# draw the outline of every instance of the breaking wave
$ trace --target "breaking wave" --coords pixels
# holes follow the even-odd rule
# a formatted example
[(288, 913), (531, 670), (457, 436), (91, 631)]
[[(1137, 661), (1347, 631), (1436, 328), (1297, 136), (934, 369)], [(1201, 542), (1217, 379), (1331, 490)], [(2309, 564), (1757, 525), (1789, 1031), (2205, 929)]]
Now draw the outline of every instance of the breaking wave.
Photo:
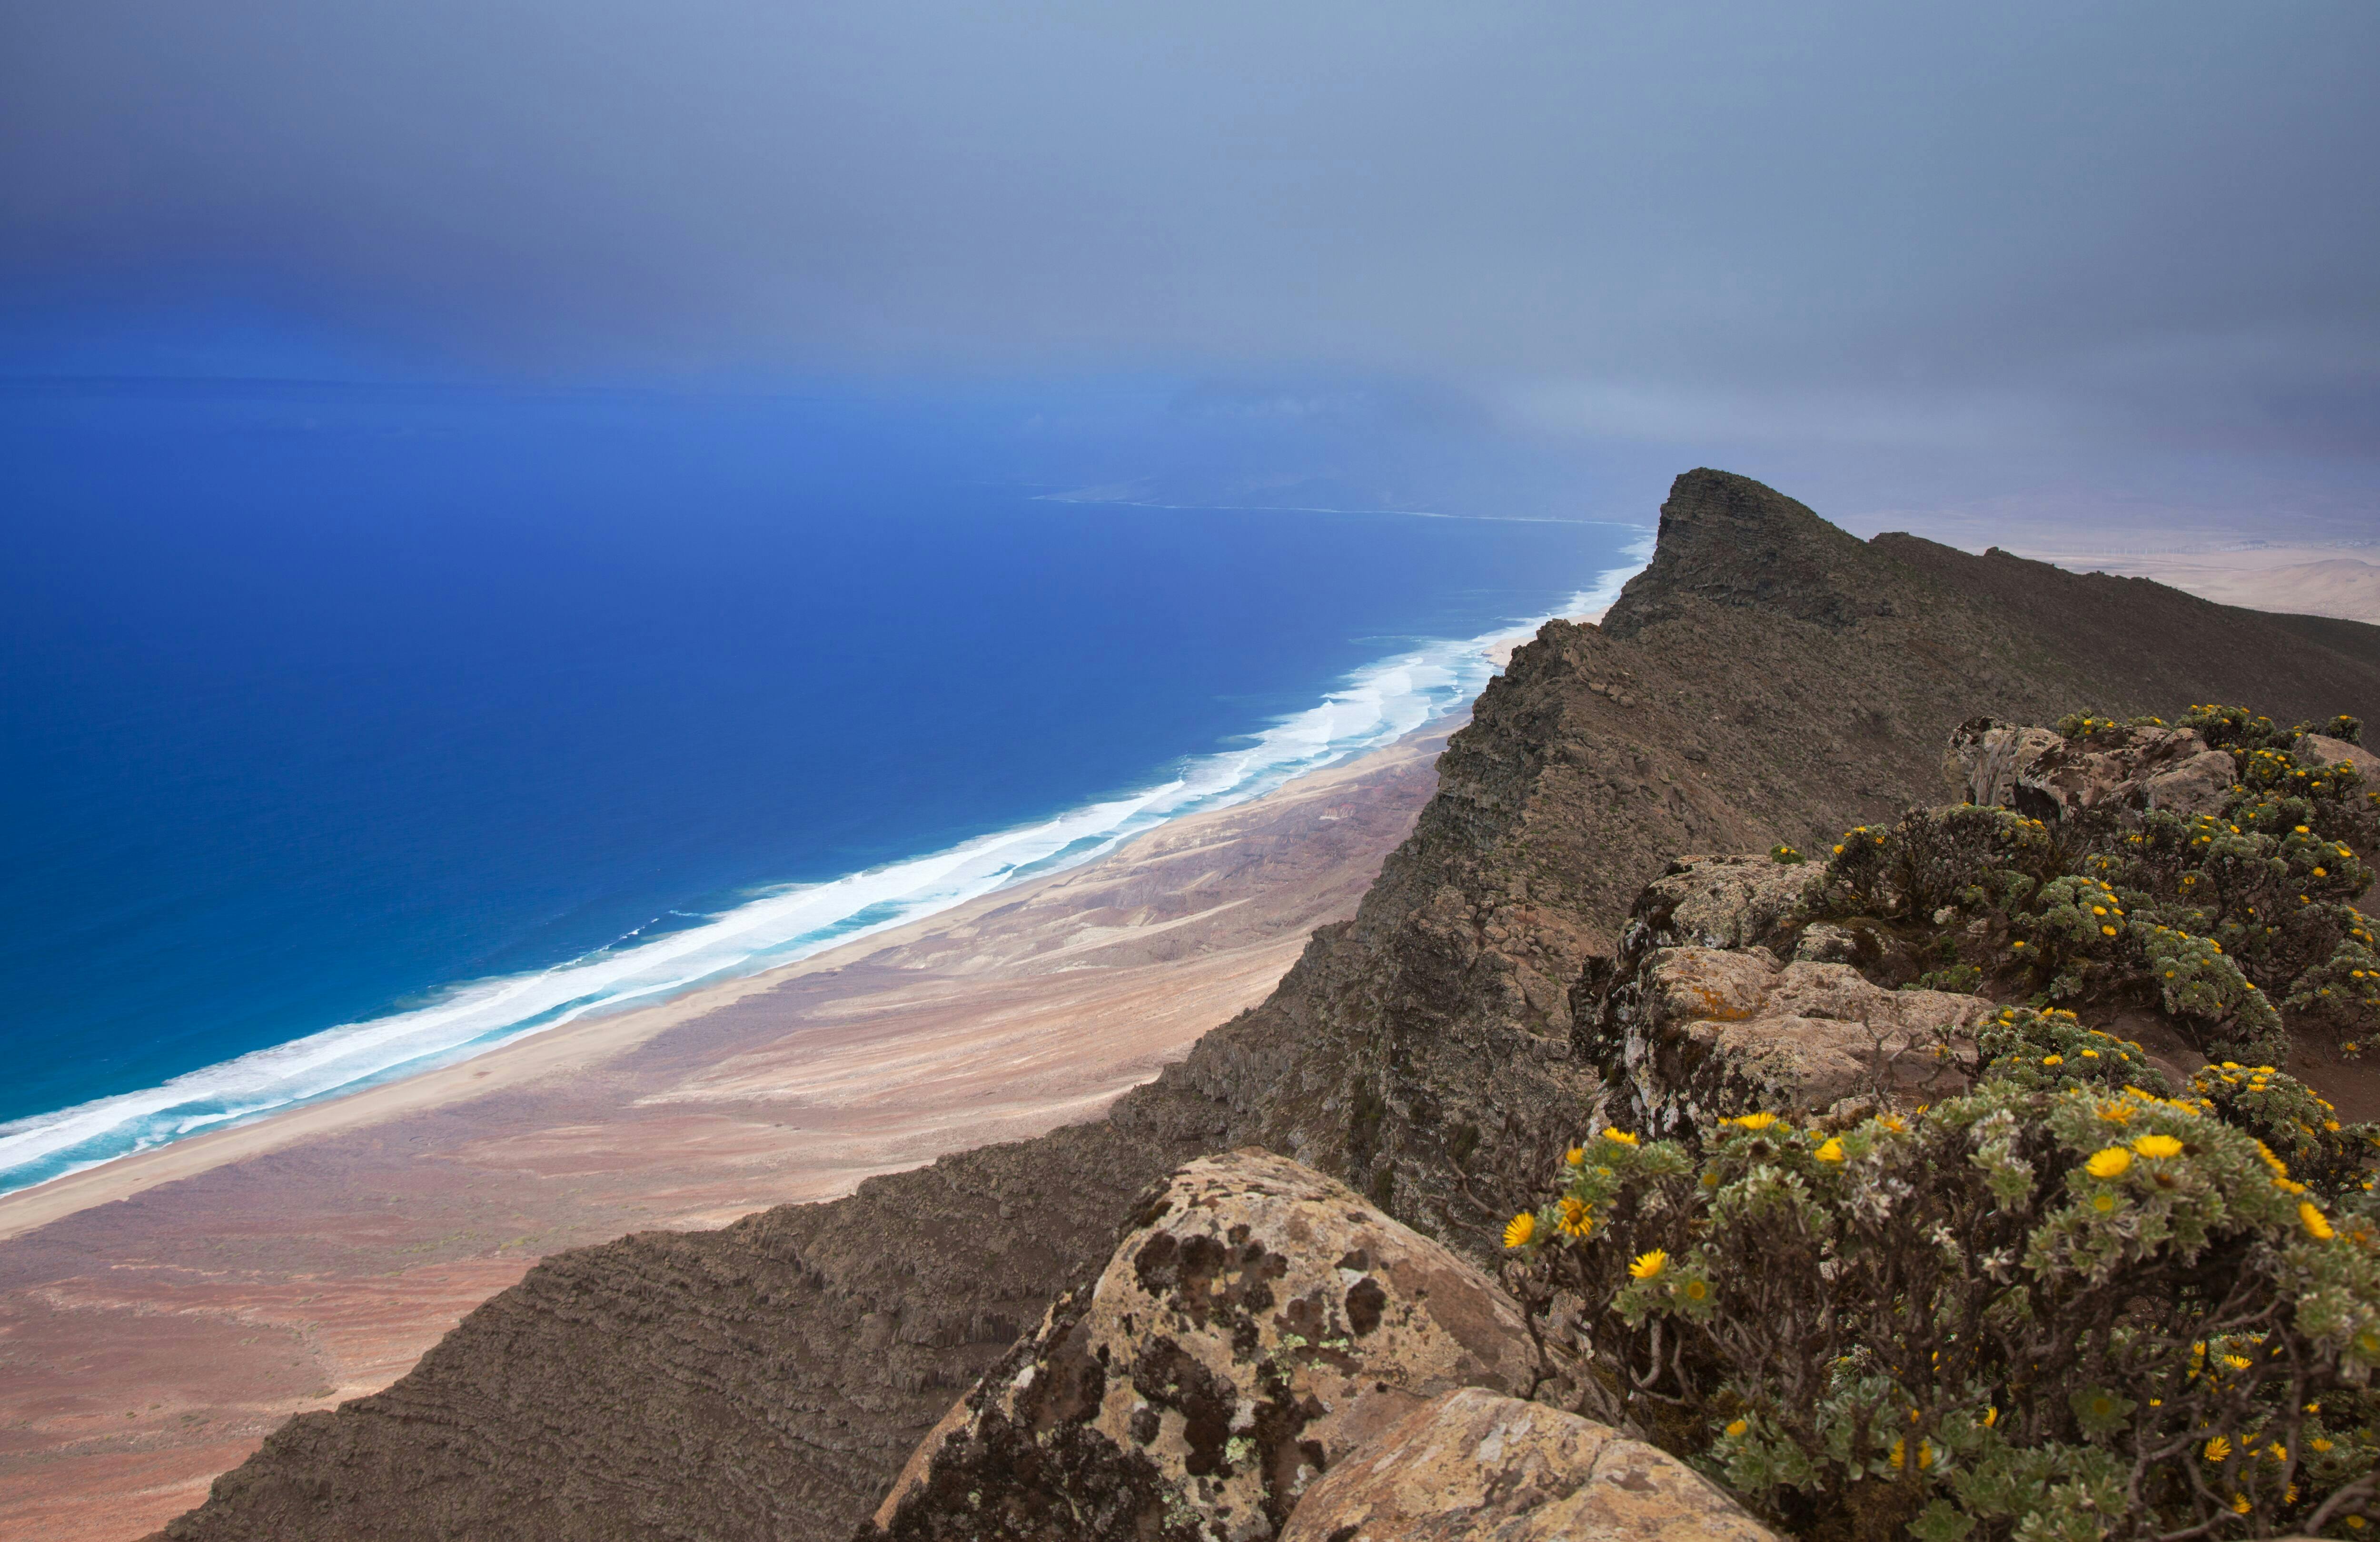
[[(1469, 703), (1498, 670), (1500, 660), (1547, 619), (1539, 616), (1475, 637), (1428, 642), (1359, 668), (1319, 703), (1251, 736), (1242, 747), (1185, 759), (1163, 783), (929, 854), (826, 881), (758, 891), (728, 909), (651, 937), (652, 927), (552, 968), (458, 984), (428, 1004), (330, 1028), (175, 1077), (161, 1085), (0, 1124), (0, 1193), (11, 1192), (164, 1144), (455, 1062), (593, 1014), (653, 1003), (698, 986), (759, 972), (938, 913), (1024, 880), (1090, 861), (1160, 823), (1256, 798), (1293, 778), (1384, 746)], [(1633, 565), (1609, 570), (1552, 613), (1597, 616), (1650, 556), (1650, 533), (1625, 552)]]

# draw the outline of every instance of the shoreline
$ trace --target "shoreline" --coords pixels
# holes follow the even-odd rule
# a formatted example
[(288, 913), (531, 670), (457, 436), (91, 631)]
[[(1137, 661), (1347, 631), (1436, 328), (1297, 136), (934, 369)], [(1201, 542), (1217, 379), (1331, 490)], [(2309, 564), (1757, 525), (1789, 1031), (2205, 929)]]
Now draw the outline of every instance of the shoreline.
[[(1102, 859), (1149, 831), (1244, 805), (1305, 776), (1344, 766), (1462, 713), (1525, 637), (1562, 614), (1460, 638), (1430, 639), (1354, 669), (1310, 706), (1222, 748), (1187, 755), (1140, 789), (1077, 803), (1043, 817), (826, 880), (755, 889), (691, 926), (625, 948), (600, 950), (550, 967), (456, 983), (422, 1003), (328, 1026), (134, 1088), (0, 1123), (0, 1177), (23, 1187), (0, 1186), (0, 1238), (16, 1233), (18, 1195), (91, 1192), (84, 1176), (186, 1147), (260, 1154), (278, 1142), (238, 1134), (286, 1120), (329, 1128), (307, 1116), (329, 1103), (362, 1099), (393, 1110), (422, 1106), (430, 1092), (397, 1092), (539, 1040), (629, 1041), (747, 994), (749, 981), (779, 978), (1020, 887)], [(1599, 610), (1638, 568), (1609, 568), (1560, 611)], [(207, 1159), (190, 1158), (159, 1171), (204, 1172)], [(67, 1214), (55, 1199), (24, 1213)]]
[(776, 1206), (839, 1198), (868, 1177), (1091, 1118), (1275, 988), (1319, 926), (1349, 917), (1435, 788), (1437, 753), (1467, 717), (1459, 712), (1239, 804), (1168, 820), (1100, 856), (762, 974), (691, 990), (671, 1002), (579, 1021), (448, 1067), (134, 1155), (0, 1198), (0, 1325), (12, 1371), (0, 1384), (0, 1532), (39, 1531), (54, 1542), (123, 1542), (188, 1509), (288, 1417), (385, 1390), (468, 1313), (552, 1254), (643, 1231), (712, 1228)]
[[(12, 1238), (92, 1207), (125, 1200), (147, 1190), (312, 1139), (364, 1127), (577, 1071), (634, 1050), (664, 1033), (808, 976), (834, 973), (876, 954), (962, 927), (991, 911), (1023, 904), (1051, 887), (1114, 861), (1151, 836), (1169, 832), (1195, 836), (1286, 794), (1310, 794), (1377, 772), (1384, 763), (1412, 755), (1416, 743), (1439, 739), (1467, 721), (1467, 710), (1437, 720), (1386, 745), (1292, 779), (1246, 801), (1179, 818), (1138, 833), (1090, 863), (1034, 878), (759, 973), (694, 987), (662, 1002), (588, 1015), (457, 1062), (268, 1114), (248, 1123), (136, 1152), (0, 1196), (0, 1240)], [(1507, 646), (1490, 653), (1500, 670), (1512, 650)]]
[[(863, 934), (791, 962), (686, 987), (650, 1004), (602, 1007), (444, 1065), (306, 1099), (222, 1128), (130, 1151), (0, 1195), (0, 1241), (73, 1213), (321, 1135), (441, 1106), (446, 1102), (584, 1066), (783, 982), (889, 948), (985, 905), (998, 905), (1055, 878), (1108, 861), (1148, 834), (1240, 809), (1313, 778), (1345, 771), (1415, 738), (1447, 733), (1467, 717), (1469, 696), (1451, 710), (1379, 745), (1354, 751), (1332, 764), (1289, 777), (1262, 792), (1192, 814), (1165, 818), (1091, 858)], [(1545, 623), (1475, 637), (1468, 646), (1492, 674), (1502, 672), (1515, 648)], [(1547, 620), (1598, 621), (1621, 585), (1640, 568), (1609, 569), (1576, 598), (1594, 607)], [(813, 887), (827, 888), (871, 877), (873, 869)], [(891, 868), (936, 860), (935, 854), (896, 862)], [(30, 1117), (55, 1120), (72, 1109)], [(145, 1091), (114, 1096), (140, 1099)]]

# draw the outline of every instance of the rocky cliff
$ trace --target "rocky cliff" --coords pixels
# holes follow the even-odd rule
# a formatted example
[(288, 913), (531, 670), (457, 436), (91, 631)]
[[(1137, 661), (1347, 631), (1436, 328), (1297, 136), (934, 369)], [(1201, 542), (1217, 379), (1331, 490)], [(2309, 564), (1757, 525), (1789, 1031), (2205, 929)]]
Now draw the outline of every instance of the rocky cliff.
[(1973, 713), (2038, 723), (2075, 710), (2166, 713), (2196, 699), (2251, 701), (2274, 715), (2380, 714), (2380, 629), (2231, 611), (2142, 581), (2076, 576), (1995, 552), (1979, 558), (1902, 535), (1860, 542), (1760, 483), (1702, 469), (1679, 478), (1663, 510), (1656, 557), (1599, 627), (1550, 623), (1486, 692), (1439, 762), (1440, 790), (1350, 923), (1322, 929), (1269, 1002), (1209, 1034), (1186, 1061), (1118, 1103), (1104, 1122), (873, 1180), (849, 1200), (770, 1211), (713, 1233), (641, 1235), (551, 1258), (469, 1318), (389, 1391), (293, 1421), (167, 1534), (174, 1538), (844, 1537), (875, 1510), (920, 1438), (1064, 1291), (1086, 1289), (1107, 1259), (1135, 1194), (1199, 1153), (1260, 1145), (1334, 1176), (1429, 1238), (1477, 1253), (1558, 1141), (1573, 1133), (1596, 1075), (1572, 1050), (1572, 986), (1589, 956), (1609, 952), (1631, 902), (1676, 852), (1802, 844), (1940, 796), (1943, 743)]

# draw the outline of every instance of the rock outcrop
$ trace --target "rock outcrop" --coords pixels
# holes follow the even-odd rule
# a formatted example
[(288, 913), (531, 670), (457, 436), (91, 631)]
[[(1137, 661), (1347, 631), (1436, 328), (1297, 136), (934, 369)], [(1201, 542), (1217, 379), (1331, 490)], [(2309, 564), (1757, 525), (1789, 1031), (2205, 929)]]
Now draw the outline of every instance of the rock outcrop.
[(1632, 901), (1676, 852), (1803, 846), (1937, 796), (1942, 743), (1964, 712), (2044, 722), (2073, 710), (2172, 713), (2192, 700), (2251, 701), (2277, 716), (2380, 715), (2380, 628), (2286, 624), (2159, 588), (1888, 535), (1863, 543), (1750, 480), (1701, 469), (1679, 478), (1663, 507), (1656, 556), (1598, 627), (1550, 623), (1488, 688), (1439, 761), (1439, 792), (1350, 922), (1322, 929), (1268, 1003), (1223, 1026), (1095, 1126), (879, 1181), (837, 1204), (769, 1213), (705, 1237), (640, 1238), (554, 1257), (477, 1313), (389, 1391), (294, 1422), (170, 1532), (184, 1542), (237, 1538), (703, 1537), (842, 1538), (875, 1509), (903, 1462), (956, 1394), (1061, 1293), (1088, 1284), (1134, 1196), (1191, 1155), (1257, 1143), (1331, 1174), (1427, 1236), (1484, 1254), (1599, 1085), (1577, 1038), (1582, 968), (1617, 943)]
[(1755, 1109), (1809, 1116), (1854, 1097), (1937, 1099), (1964, 1087), (1954, 1050), (1993, 1007), (1980, 997), (1927, 990), (1885, 990), (1868, 980), (1852, 963), (1859, 940), (1829, 923), (1806, 924), (1799, 903), (1818, 867), (1745, 856), (1682, 857), (1641, 896), (1614, 960), (1596, 960), (1582, 975), (1573, 1002), (1579, 1056), (1601, 1074), (1615, 1118), (1648, 1133), (1668, 1134)]
[(1341, 1184), (1283, 1158), (1252, 1148), (1191, 1162), (1148, 1197), (1093, 1288), (1067, 1293), (921, 1444), (867, 1535), (896, 1537), (1181, 1538), (1184, 1542), (1248, 1542), (1273, 1536), (1309, 1484), (1365, 1441), (1437, 1395), (1468, 1386), (1526, 1392), (1536, 1361), (1519, 1307), (1478, 1269), (1381, 1213)]
[(1308, 1491), (1281, 1535), (1281, 1542), (1770, 1542), (1774, 1537), (1705, 1478), (1663, 1451), (1597, 1424), (1544, 1405), (1468, 1389), (1436, 1399), (1356, 1451)]
[(2380, 785), (2380, 758), (2360, 746), (2322, 735), (2307, 735), (2304, 743), (2305, 752), (2325, 766), (2353, 765), (2368, 784)]
[(2155, 809), (2187, 817), (2217, 812), (2236, 777), (2231, 755), (2210, 747), (2194, 730), (2154, 726), (2115, 730), (2073, 741), (2042, 727), (2008, 724), (1979, 717), (1962, 723), (1951, 735), (1945, 766), (1947, 778), (1973, 804), (2009, 807), (2029, 817), (2055, 820), (2071, 812), (2096, 809), (2139, 812)]

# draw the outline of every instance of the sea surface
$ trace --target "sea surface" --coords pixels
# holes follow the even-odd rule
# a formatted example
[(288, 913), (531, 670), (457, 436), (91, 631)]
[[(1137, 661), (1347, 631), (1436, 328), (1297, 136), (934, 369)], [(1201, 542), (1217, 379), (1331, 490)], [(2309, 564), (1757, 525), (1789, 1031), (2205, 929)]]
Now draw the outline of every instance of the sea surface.
[(1645, 558), (1647, 532), (1633, 526), (1465, 512), (1179, 505), (1139, 487), (1070, 488), (1064, 449), (1010, 454), (1036, 421), (985, 403), (922, 423), (884, 404), (660, 394), (95, 379), (0, 382), (0, 1191), (477, 1053), (553, 1026), (780, 964), (1098, 854), (1167, 819), (1234, 802), (1386, 742), (1467, 703), (1490, 674), (1487, 646), (1608, 595)]

